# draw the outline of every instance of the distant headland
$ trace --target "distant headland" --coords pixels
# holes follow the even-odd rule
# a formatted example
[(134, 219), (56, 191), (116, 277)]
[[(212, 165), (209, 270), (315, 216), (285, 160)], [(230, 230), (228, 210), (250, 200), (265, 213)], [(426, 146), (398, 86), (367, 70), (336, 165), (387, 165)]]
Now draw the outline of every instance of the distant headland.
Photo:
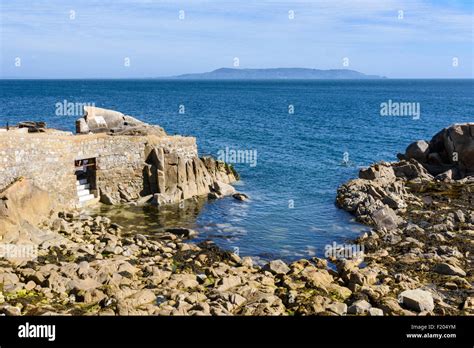
[(227, 80), (242, 79), (247, 80), (266, 79), (293, 79), (304, 80), (327, 79), (381, 79), (387, 77), (375, 75), (367, 75), (357, 71), (346, 69), (333, 69), (325, 70), (305, 68), (278, 68), (256, 69), (221, 68), (220, 68), (210, 72), (186, 74), (170, 77), (173, 79), (188, 79), (211, 80), (223, 79)]

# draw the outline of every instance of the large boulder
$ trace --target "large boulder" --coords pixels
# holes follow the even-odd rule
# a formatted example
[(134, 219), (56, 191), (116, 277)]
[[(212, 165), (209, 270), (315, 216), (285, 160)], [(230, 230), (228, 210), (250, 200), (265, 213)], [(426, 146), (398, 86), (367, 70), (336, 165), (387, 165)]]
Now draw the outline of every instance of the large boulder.
[(465, 174), (474, 173), (474, 122), (469, 124), (456, 124), (446, 129), (444, 135), (444, 146), (451, 163), (458, 164), (460, 172)]
[(434, 303), (433, 298), (430, 292), (420, 289), (416, 289), (412, 290), (407, 290), (402, 292), (399, 297), (399, 302), (407, 308), (414, 310), (418, 312), (426, 312), (424, 311), (431, 312), (434, 308)]
[(454, 179), (461, 179), (470, 175), (474, 175), (474, 123), (466, 123), (464, 124), (455, 124), (448, 127), (435, 134), (429, 143), (422, 141), (418, 141), (411, 144), (407, 147), (404, 157), (408, 159), (413, 159), (419, 162), (434, 176), (450, 171)]
[(359, 178), (369, 180), (374, 180), (383, 181), (384, 184), (389, 184), (395, 181), (396, 177), (393, 169), (390, 163), (382, 162), (371, 165), (367, 168), (361, 169), (359, 173)]
[(124, 124), (124, 117), (125, 115), (120, 112), (112, 110), (89, 106), (84, 106), (84, 116), (76, 122), (76, 128), (77, 133), (88, 133), (90, 132), (95, 133), (106, 132), (111, 129), (118, 128), (123, 128)]
[(49, 194), (46, 191), (42, 190), (33, 184), (30, 180), (24, 178), (20, 178), (0, 192), (0, 240), (4, 243), (16, 242), (20, 239), (29, 239), (28, 236), (22, 236), (22, 232), (26, 230), (25, 226), (36, 226), (51, 214), (52, 204)]
[(398, 227), (398, 225), (401, 221), (400, 217), (396, 214), (394, 210), (389, 207), (385, 205), (385, 206), (374, 211), (371, 216), (373, 220), (375, 227), (376, 225), (379, 229), (384, 228), (388, 230), (392, 230)]
[(429, 151), (429, 145), (426, 141), (422, 140), (419, 140), (409, 145), (406, 150), (406, 155), (408, 158), (412, 158), (422, 163), (426, 162)]
[(162, 128), (158, 126), (153, 126), (143, 122), (131, 116), (129, 116), (117, 111), (90, 106), (84, 106), (84, 116), (76, 121), (76, 131), (78, 134), (99, 133), (109, 133), (123, 135), (154, 135), (161, 136), (166, 134)]

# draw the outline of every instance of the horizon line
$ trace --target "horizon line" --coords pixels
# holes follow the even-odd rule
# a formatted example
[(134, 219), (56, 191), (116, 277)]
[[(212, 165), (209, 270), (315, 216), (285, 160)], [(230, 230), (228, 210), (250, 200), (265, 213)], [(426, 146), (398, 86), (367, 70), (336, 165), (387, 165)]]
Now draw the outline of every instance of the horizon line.
[(45, 77), (0, 77), (0, 81), (7, 80), (162, 80), (185, 81), (331, 81), (335, 80), (339, 81), (350, 80), (352, 81), (357, 80), (434, 80), (432, 79), (441, 80), (472, 80), (474, 77), (388, 77), (384, 76), (383, 78), (326, 78), (322, 79), (314, 78), (237, 78), (233, 79), (205, 78), (175, 78), (180, 75), (175, 76), (161, 77), (57, 77), (53, 78)]

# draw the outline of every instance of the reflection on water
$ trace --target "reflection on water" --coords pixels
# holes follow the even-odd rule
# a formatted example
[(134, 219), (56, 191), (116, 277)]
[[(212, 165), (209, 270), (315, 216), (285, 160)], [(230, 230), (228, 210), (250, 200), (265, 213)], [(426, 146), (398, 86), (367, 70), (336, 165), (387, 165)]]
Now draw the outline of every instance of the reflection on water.
[(167, 228), (177, 227), (196, 228), (196, 219), (206, 201), (205, 197), (196, 199), (188, 200), (182, 205), (169, 205), (162, 207), (147, 204), (142, 206), (127, 205), (111, 206), (101, 204), (90, 209), (89, 213), (94, 216), (99, 215), (108, 217), (114, 222), (124, 227), (124, 233), (139, 233), (144, 235), (151, 236), (162, 231)]

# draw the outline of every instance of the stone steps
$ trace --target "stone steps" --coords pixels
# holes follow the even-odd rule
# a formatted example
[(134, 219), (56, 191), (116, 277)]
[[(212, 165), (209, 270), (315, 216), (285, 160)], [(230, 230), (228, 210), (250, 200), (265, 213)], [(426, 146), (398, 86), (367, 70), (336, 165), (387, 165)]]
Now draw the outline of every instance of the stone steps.
[(90, 194), (90, 190), (86, 189), (82, 189), (84, 190), (78, 190), (77, 194), (78, 196), (79, 197), (86, 196)]
[(76, 185), (81, 185), (86, 184), (88, 183), (87, 179), (81, 179), (76, 181)]
[(93, 194), (87, 194), (89, 195), (80, 196), (79, 198), (79, 202), (83, 204), (87, 203), (89, 201), (93, 200), (95, 198)]
[(83, 184), (81, 185), (77, 185), (77, 190), (80, 191), (78, 190), (90, 189), (90, 184)]
[(96, 198), (95, 197), (90, 191), (90, 185), (87, 181), (87, 179), (82, 179), (76, 181), (77, 194), (80, 205), (84, 206), (85, 205), (90, 201)]

